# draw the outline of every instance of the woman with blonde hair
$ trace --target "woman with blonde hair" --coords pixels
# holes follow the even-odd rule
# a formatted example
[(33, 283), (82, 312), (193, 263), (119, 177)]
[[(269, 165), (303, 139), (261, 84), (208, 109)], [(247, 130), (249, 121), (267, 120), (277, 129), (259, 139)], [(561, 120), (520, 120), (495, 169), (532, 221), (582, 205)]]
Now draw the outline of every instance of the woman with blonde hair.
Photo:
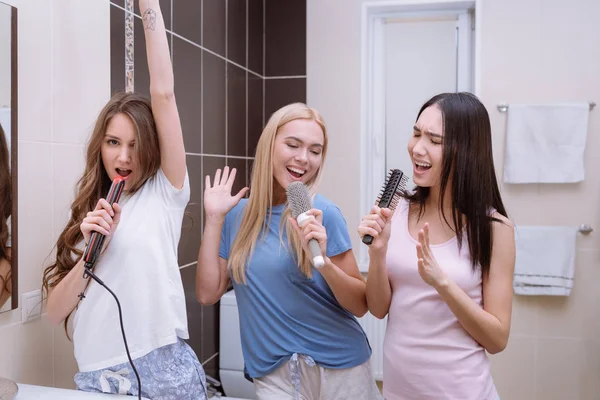
[[(320, 178), (328, 144), (325, 123), (317, 111), (297, 102), (281, 108), (271, 116), (258, 142), (248, 199), (242, 199), (248, 188), (242, 189), (232, 197), (231, 191), (237, 170), (217, 170), (212, 183), (207, 175), (204, 197), (206, 223), (198, 257), (196, 295), (202, 304), (212, 304), (218, 301), (232, 281), (238, 303), (242, 348), (247, 374), (253, 379), (258, 399), (375, 399), (379, 397), (370, 366), (371, 351), (367, 338), (354, 316), (363, 316), (367, 310), (365, 295), (366, 286), (356, 263), (345, 221), (338, 207), (319, 194), (313, 197), (314, 208), (308, 212), (315, 218), (301, 229), (291, 215), (286, 199), (286, 188), (291, 182), (302, 181), (314, 193)], [(310, 257), (306, 256), (308, 239), (318, 240), (326, 264), (319, 269), (312, 267)]]
[[(74, 378), (77, 388), (85, 391), (139, 395), (140, 387), (129, 363), (122, 336), (116, 305), (110, 294), (95, 281), (89, 281), (84, 274), (83, 248), (89, 242), (92, 231), (106, 235), (106, 241), (93, 272), (117, 295), (122, 307), (124, 328), (132, 359), (141, 381), (141, 396), (153, 399), (205, 399), (206, 395), (203, 369), (194, 353), (184, 340), (189, 338), (185, 298), (177, 261), (177, 250), (185, 208), (189, 200), (190, 191), (181, 126), (174, 94), (173, 73), (164, 24), (158, 0), (139, 0), (139, 6), (143, 17), (150, 76), (150, 100), (133, 93), (115, 94), (99, 114), (87, 149), (85, 170), (79, 182), (77, 193), (71, 207), (71, 216), (56, 245), (56, 261), (45, 270), (43, 286), (48, 295), (46, 314), (53, 323), (67, 322), (73, 313), (73, 340), (79, 371)], [(104, 198), (116, 176), (126, 177), (125, 191), (119, 202), (111, 206)]]

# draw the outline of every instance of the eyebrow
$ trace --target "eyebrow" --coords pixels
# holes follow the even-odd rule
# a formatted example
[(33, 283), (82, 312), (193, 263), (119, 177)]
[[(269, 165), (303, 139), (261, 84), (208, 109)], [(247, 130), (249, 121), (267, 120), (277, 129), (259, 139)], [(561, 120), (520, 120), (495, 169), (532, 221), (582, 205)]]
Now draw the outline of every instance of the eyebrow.
[[(305, 142), (298, 138), (293, 136), (289, 136), (284, 139), (289, 139), (294, 140), (298, 142), (303, 144)], [(314, 143), (309, 146), (314, 147), (324, 148), (323, 147), (323, 145), (319, 143)]]
[[(123, 141), (122, 139), (116, 136), (108, 134), (105, 134), (105, 138), (107, 139), (111, 139), (119, 141)], [(134, 140), (131, 142), (135, 142), (135, 138)]]
[[(443, 135), (435, 133), (432, 132), (427, 130), (428, 131), (425, 131), (426, 134), (432, 137), (443, 139)], [(422, 131), (415, 125), (414, 127), (413, 125), (413, 130), (417, 132), (422, 133)]]

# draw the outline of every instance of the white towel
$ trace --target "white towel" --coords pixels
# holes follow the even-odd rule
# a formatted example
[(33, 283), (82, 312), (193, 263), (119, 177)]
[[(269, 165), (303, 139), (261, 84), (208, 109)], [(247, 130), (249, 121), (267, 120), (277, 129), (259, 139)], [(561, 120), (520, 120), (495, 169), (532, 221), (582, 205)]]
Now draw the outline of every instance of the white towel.
[(507, 133), (504, 170), (504, 182), (511, 183), (556, 183), (579, 182), (584, 180), (584, 153), (586, 142), (589, 114), (589, 102), (578, 104), (548, 105), (527, 105), (511, 104), (508, 109)]
[(548, 226), (522, 226), (515, 229), (516, 252), (516, 259), (513, 286), (516, 294), (527, 295), (569, 295), (573, 286), (576, 248), (576, 241), (577, 229), (572, 227)]

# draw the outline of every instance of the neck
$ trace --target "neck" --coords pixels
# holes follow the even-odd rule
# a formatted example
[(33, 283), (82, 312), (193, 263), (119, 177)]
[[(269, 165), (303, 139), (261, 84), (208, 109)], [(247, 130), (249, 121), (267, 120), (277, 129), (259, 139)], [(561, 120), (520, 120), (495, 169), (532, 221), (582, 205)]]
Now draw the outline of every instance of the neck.
[(273, 187), (273, 192), (272, 205), (275, 206), (279, 205), (284, 203), (286, 199), (286, 193), (282, 186), (274, 180)]
[(429, 210), (438, 210), (439, 213), (446, 216), (446, 218), (451, 218), (453, 209), (451, 189), (451, 184), (448, 184), (444, 195), (444, 210), (439, 209), (440, 203), (440, 188), (439, 184), (430, 188), (429, 195), (425, 202), (425, 208)]

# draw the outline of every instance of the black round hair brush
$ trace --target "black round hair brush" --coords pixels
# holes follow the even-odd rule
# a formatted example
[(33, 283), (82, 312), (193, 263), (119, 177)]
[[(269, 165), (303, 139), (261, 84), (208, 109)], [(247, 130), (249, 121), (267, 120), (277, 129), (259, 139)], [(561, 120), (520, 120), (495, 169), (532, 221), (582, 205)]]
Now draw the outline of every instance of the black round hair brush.
[[(391, 169), (386, 179), (376, 202), (377, 206), (381, 208), (387, 208), (394, 211), (400, 199), (400, 195), (405, 189), (408, 179), (408, 178), (400, 169)], [(368, 245), (372, 244), (373, 238), (372, 236), (367, 234), (362, 239), (363, 243)]]

